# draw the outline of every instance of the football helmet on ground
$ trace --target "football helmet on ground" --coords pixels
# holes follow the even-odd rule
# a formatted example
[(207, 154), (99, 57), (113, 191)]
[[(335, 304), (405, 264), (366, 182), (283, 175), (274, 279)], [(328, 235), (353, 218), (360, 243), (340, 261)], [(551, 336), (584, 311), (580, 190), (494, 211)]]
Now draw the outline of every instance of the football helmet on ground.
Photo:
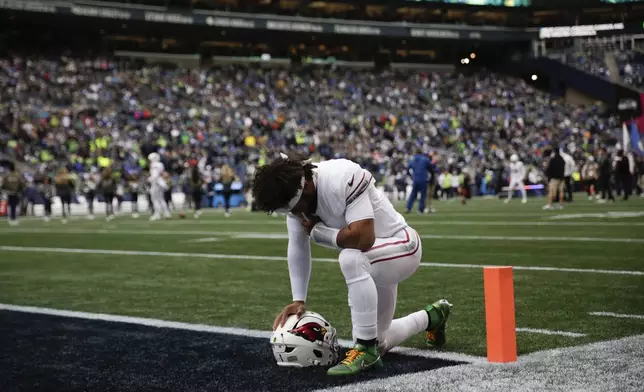
[(300, 318), (296, 315), (291, 315), (284, 324), (279, 326), (272, 334), (270, 340), (273, 353), (278, 365), (292, 367), (327, 366), (335, 364), (338, 359), (339, 347), (335, 328), (318, 313), (307, 311)]

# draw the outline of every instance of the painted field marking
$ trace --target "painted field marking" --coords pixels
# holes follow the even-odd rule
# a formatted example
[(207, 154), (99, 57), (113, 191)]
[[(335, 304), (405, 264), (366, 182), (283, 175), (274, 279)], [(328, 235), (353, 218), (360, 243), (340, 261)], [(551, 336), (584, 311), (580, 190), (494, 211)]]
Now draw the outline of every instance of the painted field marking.
[(611, 317), (620, 318), (644, 319), (644, 315), (624, 314), (609, 312), (589, 312), (588, 315), (599, 316)]
[(638, 211), (609, 211), (611, 212), (597, 213), (589, 213), (567, 214), (561, 214), (548, 217), (547, 219), (554, 220), (565, 219), (592, 218), (609, 218), (614, 219), (627, 218), (642, 217), (644, 216), (644, 212)]
[[(269, 339), (272, 333), (271, 331), (254, 330), (242, 328), (214, 326), (210, 325), (171, 321), (157, 319), (86, 312), (54, 309), (50, 308), (37, 307), (6, 304), (0, 304), (0, 310), (4, 310), (27, 313), (94, 320), (141, 325), (158, 328), (165, 328), (234, 335)], [(473, 363), (481, 363), (486, 361), (485, 358), (465, 354), (444, 352), (438, 352), (402, 347), (396, 347), (390, 351), (395, 352), (399, 354)], [(346, 340), (340, 340), (339, 343), (345, 347), (352, 347), (354, 342)]]
[(585, 333), (581, 333), (562, 331), (530, 328), (516, 328), (516, 332), (532, 333), (550, 335), (555, 335), (578, 338), (579, 337), (585, 337), (586, 335)]
[[(0, 251), (43, 253), (93, 254), (118, 255), (141, 256), (180, 257), (192, 258), (223, 259), (274, 261), (287, 261), (286, 257), (278, 256), (245, 255), (237, 254), (219, 254), (197, 253), (173, 252), (147, 251), (94, 249), (62, 248), (40, 247), (0, 246)], [(589, 269), (533, 266), (513, 266), (513, 270), (561, 272), (588, 273), (615, 275), (623, 275), (644, 276), (644, 271), (611, 270), (599, 269)], [(463, 268), (468, 269), (480, 269), (487, 266), (494, 267), (494, 265), (468, 264), (437, 263), (429, 262), (421, 262), (419, 266), (428, 267)], [(337, 262), (337, 258), (311, 258), (315, 262), (328, 262), (333, 263)]]
[(504, 241), (533, 241), (576, 242), (599, 242), (622, 243), (644, 243), (644, 238), (617, 238), (595, 237), (563, 237), (523, 236), (489, 236), (467, 235), (421, 235), (421, 238), (426, 239), (452, 239), (465, 240)]
[[(35, 228), (34, 229), (22, 228), (16, 229), (7, 228), (0, 229), (0, 233), (25, 233), (32, 234), (36, 233), (69, 234), (108, 234), (117, 235), (121, 234), (134, 235), (208, 235), (244, 239), (288, 239), (288, 233), (248, 232), (223, 232), (203, 230), (160, 230), (156, 229), (152, 230), (146, 229), (136, 230), (128, 229), (124, 230), (116, 228), (112, 229), (70, 229), (58, 230)], [(457, 235), (423, 234), (420, 238), (427, 239), (474, 240), (485, 241), (509, 241), (572, 242), (633, 243), (644, 243), (644, 238), (579, 237), (531, 236), (492, 236), (470, 235)]]
[[(420, 220), (407, 219), (407, 223), (412, 227), (423, 226), (431, 226), (435, 227), (446, 226), (525, 226), (529, 227), (540, 226), (576, 226), (583, 227), (595, 225), (600, 226), (617, 227), (644, 226), (644, 222), (622, 222), (590, 221), (549, 221), (545, 220), (529, 221), (524, 220), (522, 221), (513, 220), (509, 221), (483, 221), (461, 220), (447, 220), (448, 216), (444, 216), (439, 219), (432, 217), (432, 219)], [(237, 225), (285, 226), (285, 219), (278, 219), (263, 220), (257, 219), (205, 219), (195, 220), (191, 219), (181, 220), (157, 221), (150, 224), (146, 221), (127, 219), (117, 219), (110, 224), (148, 226), (164, 226), (168, 225), (177, 226), (186, 225), (205, 226), (210, 225), (214, 226)], [(71, 221), (82, 224), (87, 223), (89, 224), (96, 223), (96, 221), (87, 221), (83, 219), (71, 219)], [(54, 225), (58, 223), (55, 218), (47, 225)], [(34, 221), (32, 218), (27, 221)], [(28, 220), (24, 218), (21, 220)]]
[(180, 241), (182, 242), (187, 243), (204, 243), (217, 242), (222, 241), (222, 238), (215, 237), (211, 237), (209, 238), (202, 238), (184, 241)]

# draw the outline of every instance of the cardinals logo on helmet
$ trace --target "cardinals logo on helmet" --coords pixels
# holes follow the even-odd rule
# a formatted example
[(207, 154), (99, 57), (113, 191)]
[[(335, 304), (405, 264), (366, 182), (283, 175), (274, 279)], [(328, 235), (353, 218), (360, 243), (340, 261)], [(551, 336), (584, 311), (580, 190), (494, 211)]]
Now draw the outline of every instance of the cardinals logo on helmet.
[(309, 322), (289, 331), (291, 333), (312, 342), (323, 341), (324, 337), (327, 332), (326, 328), (323, 327), (313, 322)]

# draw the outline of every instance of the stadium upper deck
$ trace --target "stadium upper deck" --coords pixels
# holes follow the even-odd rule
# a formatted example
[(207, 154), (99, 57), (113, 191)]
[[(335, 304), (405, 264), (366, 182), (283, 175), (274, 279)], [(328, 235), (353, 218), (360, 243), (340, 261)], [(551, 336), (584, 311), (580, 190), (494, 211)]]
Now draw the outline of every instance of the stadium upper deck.
[(640, 20), (644, 15), (644, 6), (641, 1), (629, 2), (598, 0), (400, 0), (396, 1), (384, 0), (328, 0), (322, 1), (304, 0), (121, 0), (114, 0), (115, 3), (161, 7), (177, 10), (210, 10), (249, 13), (261, 13), (277, 15), (379, 21), (421, 23), (449, 23), (453, 24), (532, 27), (585, 24), (610, 23), (627, 19)]

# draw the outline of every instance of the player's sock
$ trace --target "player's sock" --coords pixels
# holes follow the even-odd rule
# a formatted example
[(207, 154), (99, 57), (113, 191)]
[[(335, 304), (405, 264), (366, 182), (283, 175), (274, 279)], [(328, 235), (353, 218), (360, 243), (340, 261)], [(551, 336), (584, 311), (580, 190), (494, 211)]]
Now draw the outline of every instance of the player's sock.
[(358, 338), (356, 341), (357, 343), (367, 347), (373, 346), (377, 344), (377, 339), (370, 339), (366, 340)]
[(411, 337), (427, 329), (429, 321), (429, 317), (427, 311), (421, 310), (408, 315), (404, 317), (393, 320), (388, 330), (384, 333), (380, 348), (380, 352), (383, 354), (402, 343)]

